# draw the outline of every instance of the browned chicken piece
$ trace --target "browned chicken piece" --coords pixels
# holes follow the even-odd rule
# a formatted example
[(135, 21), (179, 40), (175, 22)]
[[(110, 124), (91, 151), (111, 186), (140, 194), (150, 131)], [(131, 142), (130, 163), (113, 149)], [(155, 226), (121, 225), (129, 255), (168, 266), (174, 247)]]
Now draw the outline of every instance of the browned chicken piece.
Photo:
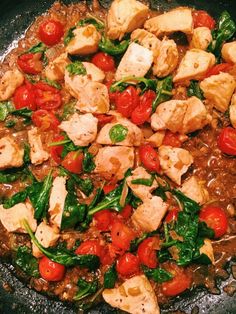
[(45, 76), (50, 80), (56, 80), (54, 81), (62, 80), (64, 79), (65, 71), (66, 66), (70, 63), (67, 53), (64, 53), (62, 54), (52, 61), (50, 62), (48, 66), (46, 66), (45, 71)]
[(0, 170), (1, 170), (13, 167), (19, 167), (23, 165), (23, 162), (24, 150), (18, 146), (18, 145), (15, 141), (11, 136), (5, 136), (7, 137), (2, 137), (0, 140), (0, 157), (1, 155), (0, 162)]
[(183, 183), (180, 189), (186, 196), (192, 199), (201, 205), (205, 204), (209, 199), (209, 195), (208, 192), (205, 187), (201, 184), (196, 176), (192, 176)]
[(44, 150), (41, 138), (41, 135), (37, 127), (35, 127), (28, 131), (28, 138), (30, 146), (30, 157), (31, 163), (37, 165), (41, 164), (45, 161), (49, 159), (49, 155), (47, 151)]
[(190, 47), (191, 49), (195, 48), (197, 49), (206, 50), (211, 42), (212, 42), (212, 38), (211, 31), (209, 28), (205, 27), (198, 27), (194, 29), (192, 39), (190, 43)]
[(0, 101), (4, 101), (9, 99), (14, 93), (17, 88), (18, 87), (22, 85), (24, 81), (24, 77), (22, 73), (17, 69), (13, 69), (6, 72), (5, 73), (1, 79), (0, 82)]
[(236, 63), (236, 41), (232, 41), (234, 42), (225, 43), (222, 47), (221, 53), (222, 57), (226, 62), (231, 63)]

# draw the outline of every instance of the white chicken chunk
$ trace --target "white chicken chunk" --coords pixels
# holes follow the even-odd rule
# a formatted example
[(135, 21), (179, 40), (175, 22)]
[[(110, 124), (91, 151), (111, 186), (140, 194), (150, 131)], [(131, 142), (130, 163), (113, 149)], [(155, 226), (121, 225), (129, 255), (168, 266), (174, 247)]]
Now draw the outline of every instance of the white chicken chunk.
[(154, 59), (153, 74), (157, 76), (158, 77), (164, 77), (168, 75), (172, 72), (173, 72), (176, 67), (178, 63), (178, 51), (177, 46), (174, 40), (169, 40), (165, 38), (160, 43), (158, 52)]
[(231, 63), (236, 63), (236, 41), (232, 41), (234, 42), (225, 43), (222, 47), (221, 53), (222, 57), (226, 62)]
[(72, 55), (85, 55), (95, 53), (98, 49), (98, 45), (101, 38), (101, 36), (94, 25), (90, 24), (82, 27), (77, 27), (73, 32), (74, 36), (70, 41), (66, 47), (66, 52), (67, 52)]
[(66, 66), (70, 63), (67, 53), (62, 53), (62, 54), (52, 61), (49, 64), (45, 69), (45, 76), (50, 80), (54, 80), (56, 81), (65, 79), (64, 78), (65, 70)]
[(49, 210), (50, 220), (51, 224), (59, 229), (60, 229), (61, 225), (62, 216), (64, 208), (66, 197), (68, 193), (66, 189), (66, 178), (64, 177), (56, 177), (53, 182), (49, 202)]
[(191, 49), (194, 48), (204, 50), (206, 50), (211, 42), (212, 42), (212, 38), (211, 31), (209, 28), (205, 27), (198, 27), (194, 29), (192, 39), (190, 43), (190, 47)]
[(153, 62), (153, 52), (148, 49), (140, 45), (135, 43), (131, 43), (128, 48), (121, 60), (117, 69), (115, 76), (116, 81), (118, 81), (125, 77), (130, 76), (140, 77), (144, 77), (149, 70)]
[(148, 15), (149, 11), (148, 7), (140, 2), (135, 0), (114, 0), (108, 12), (107, 19), (107, 34), (109, 38), (113, 39), (117, 39), (121, 40), (123, 36), (127, 33), (131, 32), (137, 28), (142, 27)]
[(0, 170), (13, 167), (19, 167), (23, 165), (23, 162), (24, 150), (18, 146), (18, 144), (14, 141), (12, 137), (8, 136), (0, 138)]
[(129, 187), (136, 196), (140, 198), (143, 202), (147, 199), (152, 199), (152, 194), (150, 193), (158, 187), (158, 184), (156, 180), (153, 180), (151, 186), (144, 185), (142, 184), (138, 184), (132, 183), (132, 181), (137, 180), (143, 179), (147, 180), (151, 180), (152, 178), (151, 174), (149, 174), (143, 167), (139, 167), (134, 170), (133, 171), (131, 176), (127, 177), (126, 182)]
[(95, 163), (96, 167), (94, 171), (95, 173), (99, 173), (101, 175), (105, 177), (111, 176), (113, 175), (119, 180), (123, 179), (125, 173), (128, 169), (133, 167), (134, 163), (134, 148), (129, 147), (119, 146), (111, 147), (107, 146), (99, 149), (98, 153), (95, 158)]
[(32, 164), (37, 165), (41, 164), (45, 161), (49, 159), (49, 155), (47, 151), (44, 150), (41, 138), (41, 136), (36, 127), (35, 127), (28, 131), (28, 138), (30, 146), (30, 159)]
[(74, 113), (70, 118), (68, 121), (63, 121), (59, 126), (59, 128), (67, 133), (68, 137), (72, 140), (75, 145), (80, 146), (87, 146), (94, 141), (97, 135), (97, 129), (98, 119), (95, 117), (90, 113), (83, 114), (79, 115), (78, 113)]
[(154, 196), (151, 198), (146, 198), (144, 202), (139, 206), (137, 208), (131, 217), (133, 224), (144, 232), (151, 232), (157, 229), (160, 225), (162, 220), (166, 213), (169, 206), (169, 205), (162, 200), (159, 196)]
[(190, 49), (192, 50), (188, 50), (180, 63), (179, 68), (178, 66), (177, 72), (173, 79), (174, 82), (186, 81), (194, 79), (201, 79), (206, 73), (215, 63), (216, 60), (214, 55), (211, 53), (204, 51), (200, 49)]
[(200, 254), (204, 254), (207, 255), (213, 265), (215, 264), (215, 261), (213, 248), (212, 243), (210, 239), (205, 238), (204, 240), (204, 244), (200, 249)]
[[(48, 225), (44, 222), (41, 222), (38, 226), (35, 233), (35, 236), (40, 244), (44, 247), (47, 248), (55, 245), (60, 236), (52, 227)], [(43, 256), (43, 254), (33, 242), (32, 240), (32, 252), (34, 257), (39, 258)]]
[(0, 205), (0, 220), (2, 224), (8, 232), (27, 233), (25, 229), (22, 221), (25, 219), (28, 223), (33, 232), (36, 230), (37, 226), (37, 222), (34, 218), (34, 210), (30, 203), (19, 203), (8, 209), (6, 209), (2, 206), (4, 205)]
[(118, 308), (129, 313), (134, 314), (160, 314), (159, 308), (156, 295), (148, 279), (143, 275), (138, 275), (126, 280), (123, 284), (116, 288), (112, 289), (105, 289), (102, 294), (105, 301), (113, 307)]
[(206, 99), (218, 110), (221, 112), (225, 112), (228, 109), (230, 102), (232, 96), (236, 87), (236, 82), (233, 76), (227, 73), (225, 73), (221, 72), (221, 73), (217, 75), (213, 75), (205, 79), (200, 83), (200, 87), (202, 90)]
[(193, 162), (193, 158), (191, 154), (186, 150), (181, 148), (175, 148), (171, 146), (167, 146), (163, 145), (161, 146), (160, 146), (158, 151), (159, 153), (160, 164), (163, 171), (165, 175), (166, 175), (174, 182), (179, 185), (181, 184), (181, 176), (185, 173), (186, 173), (188, 169)]
[[(97, 143), (105, 145), (112, 145), (131, 146), (139, 146), (143, 143), (144, 137), (143, 139), (143, 134), (140, 128), (134, 124), (129, 120), (125, 118), (117, 118), (115, 122), (108, 123), (103, 126), (98, 135), (96, 141)], [(117, 142), (113, 142), (110, 136), (110, 132), (116, 128), (117, 127), (123, 127), (127, 132), (126, 136), (125, 136), (124, 140)]]
[(230, 121), (233, 127), (236, 128), (236, 95), (235, 93), (232, 97), (231, 102), (229, 109), (229, 111)]
[(6, 72), (5, 73), (1, 79), (0, 82), (0, 101), (4, 101), (9, 99), (14, 93), (16, 89), (17, 88), (22, 85), (24, 81), (24, 77), (22, 73), (17, 69), (13, 69)]
[(209, 195), (207, 191), (202, 184), (199, 183), (199, 181), (196, 176), (192, 176), (183, 183), (180, 189), (186, 196), (195, 201), (199, 204), (202, 205), (208, 201), (209, 199)]
[(133, 31), (131, 35), (131, 40), (135, 42), (152, 51), (154, 57), (158, 54), (160, 43), (161, 45), (161, 41), (153, 34), (143, 29), (137, 29)]
[(160, 130), (162, 131), (158, 131), (153, 134), (148, 138), (146, 139), (147, 141), (148, 142), (152, 144), (152, 146), (157, 147), (161, 146), (165, 136), (165, 130)]
[(181, 7), (176, 9), (175, 9), (168, 12), (149, 19), (145, 22), (144, 27), (146, 29), (152, 33), (154, 33), (157, 37), (179, 31), (184, 33), (188, 35), (193, 33), (193, 25), (192, 10), (189, 8)]

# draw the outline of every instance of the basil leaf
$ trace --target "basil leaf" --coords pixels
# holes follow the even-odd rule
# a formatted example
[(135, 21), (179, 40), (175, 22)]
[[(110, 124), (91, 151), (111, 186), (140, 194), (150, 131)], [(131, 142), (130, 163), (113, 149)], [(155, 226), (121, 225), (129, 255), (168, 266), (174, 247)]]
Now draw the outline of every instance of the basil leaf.
[(128, 128), (120, 124), (116, 124), (111, 128), (109, 132), (109, 136), (112, 142), (112, 143), (116, 143), (124, 141), (128, 133)]
[(203, 92), (200, 87), (198, 81), (191, 80), (190, 83), (190, 84), (187, 90), (187, 95), (188, 97), (195, 96), (201, 100), (205, 99), (204, 98)]
[(114, 56), (123, 54), (127, 49), (129, 45), (130, 41), (131, 40), (122, 40), (121, 42), (117, 41), (113, 41), (106, 37), (102, 36), (102, 37), (99, 43), (99, 49), (104, 52), (110, 55)]
[(161, 283), (171, 280), (173, 277), (173, 275), (169, 272), (162, 268), (151, 269), (145, 266), (142, 267), (145, 275), (150, 279), (151, 279), (156, 282)]
[(80, 20), (77, 24), (77, 26), (81, 26), (81, 27), (91, 24), (95, 26), (98, 31), (104, 29), (105, 26), (104, 25), (102, 22), (98, 22), (95, 18), (87, 18)]
[(104, 288), (109, 289), (114, 288), (116, 281), (118, 277), (117, 272), (115, 266), (115, 264), (114, 264), (105, 272), (104, 277)]
[(0, 102), (0, 121), (5, 121), (6, 117), (7, 119), (8, 114), (12, 112), (15, 109), (11, 101), (3, 101), (5, 102)]
[(131, 183), (134, 184), (138, 184), (148, 186), (150, 186), (148, 187), (152, 186), (155, 176), (152, 175), (151, 178), (147, 179), (141, 178), (132, 180)]
[(75, 36), (73, 32), (76, 28), (75, 26), (73, 27), (72, 27), (68, 30), (64, 39), (64, 44), (66, 47), (69, 43)]
[(76, 61), (72, 63), (71, 63), (66, 66), (67, 71), (72, 75), (83, 75), (83, 76), (87, 74), (87, 73), (86, 69), (81, 61)]
[(155, 112), (158, 105), (163, 102), (167, 101), (172, 98), (172, 93), (173, 85), (172, 76), (169, 76), (165, 78), (157, 81), (156, 97), (153, 102), (152, 107), (152, 111)]
[(21, 268), (24, 273), (29, 276), (38, 278), (39, 276), (38, 264), (38, 260), (31, 254), (30, 249), (26, 246), (19, 246), (17, 250), (17, 252), (15, 260), (16, 265)]
[(94, 156), (86, 150), (84, 152), (84, 156), (82, 164), (83, 172), (87, 173), (91, 173), (95, 168), (96, 167), (94, 161)]
[(78, 281), (78, 283), (79, 291), (78, 291), (73, 299), (76, 301), (78, 301), (95, 293), (98, 289), (98, 280), (94, 280), (93, 282), (90, 282), (83, 280), (81, 277)]

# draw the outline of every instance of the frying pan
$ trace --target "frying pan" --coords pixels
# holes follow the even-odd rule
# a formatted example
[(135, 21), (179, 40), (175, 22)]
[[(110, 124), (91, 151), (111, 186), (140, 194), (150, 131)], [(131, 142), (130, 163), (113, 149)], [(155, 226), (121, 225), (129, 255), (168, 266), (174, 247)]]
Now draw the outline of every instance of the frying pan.
[[(52, 314), (73, 314), (78, 312), (74, 305), (63, 303), (57, 300), (38, 293), (27, 286), (27, 284), (19, 280), (16, 275), (13, 265), (8, 261), (0, 261), (0, 314), (24, 314), (35, 313), (39, 314), (43, 313)], [(17, 39), (23, 36), (26, 29), (33, 22), (35, 17), (46, 11), (52, 4), (55, 0), (10, 0), (0, 0), (0, 57), (2, 57), (8, 50), (16, 44)], [(226, 281), (219, 281), (218, 285), (220, 293), (217, 295), (210, 294), (202, 288), (198, 288), (179, 297), (172, 303), (162, 308), (162, 313), (173, 313), (178, 311), (178, 313), (205, 314), (236, 314), (236, 296), (231, 297), (222, 291), (224, 286), (234, 280), (230, 274), (230, 270), (232, 262), (227, 265), (229, 276)], [(223, 10), (228, 10), (236, 21), (236, 0), (158, 0), (151, 0), (150, 4), (152, 8), (164, 11), (177, 6), (183, 6), (185, 5), (208, 11), (213, 17), (218, 17)], [(87, 311), (88, 314), (116, 314), (121, 313), (117, 310), (112, 308), (106, 304), (102, 303)], [(108, 8), (111, 1), (107, 0), (100, 0), (101, 5)], [(64, 0), (64, 3), (69, 4), (79, 0)], [(7, 282), (10, 288), (8, 292), (3, 288)]]

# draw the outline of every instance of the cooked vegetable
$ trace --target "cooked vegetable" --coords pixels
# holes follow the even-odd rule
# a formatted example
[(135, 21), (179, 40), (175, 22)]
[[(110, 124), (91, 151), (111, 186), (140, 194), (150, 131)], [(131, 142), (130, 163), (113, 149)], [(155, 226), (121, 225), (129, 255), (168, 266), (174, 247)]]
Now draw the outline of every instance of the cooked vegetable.
[(115, 266), (115, 264), (114, 264), (105, 272), (104, 277), (104, 288), (109, 289), (114, 288), (117, 278), (118, 278)]
[(102, 37), (99, 43), (99, 49), (104, 52), (109, 54), (110, 55), (114, 56), (123, 54), (127, 49), (129, 45), (130, 41), (128, 40), (124, 40), (120, 42), (113, 41), (106, 37), (102, 36)]
[(60, 281), (63, 279), (65, 272), (65, 266), (61, 264), (54, 262), (47, 257), (45, 256), (40, 260), (39, 265), (39, 270), (41, 277), (45, 280), (54, 282), (59, 281)]
[(89, 296), (90, 295), (95, 293), (98, 289), (98, 281), (96, 280), (89, 282), (81, 278), (78, 281), (78, 286), (79, 290), (78, 291), (73, 299), (76, 301), (78, 301)]
[(31, 254), (30, 249), (26, 246), (19, 246), (17, 250), (15, 261), (16, 265), (22, 269), (22, 270), (26, 275), (38, 278), (39, 277), (38, 260)]
[(88, 18), (87, 18), (80, 20), (77, 24), (77, 26), (84, 26), (90, 24), (94, 25), (98, 31), (104, 29), (105, 25), (104, 27), (104, 23), (99, 20), (99, 22), (97, 19), (90, 17)]
[(163, 102), (168, 101), (172, 96), (172, 91), (173, 85), (172, 80), (172, 76), (169, 76), (163, 79), (159, 80), (158, 79), (156, 91), (157, 94), (152, 106), (152, 111), (155, 112), (158, 105)]
[(0, 121), (5, 121), (6, 117), (7, 119), (8, 114), (12, 112), (14, 109), (14, 107), (11, 101), (3, 101), (5, 102), (0, 102)]
[(83, 63), (79, 61), (74, 61), (76, 62), (71, 63), (66, 66), (66, 68), (71, 75), (84, 75), (82, 76), (86, 75), (87, 72), (85, 67), (84, 67)]
[(151, 269), (145, 266), (142, 267), (145, 275), (149, 278), (155, 281), (155, 282), (162, 283), (171, 280), (173, 277), (173, 275), (169, 272), (166, 270), (162, 268)]
[(121, 142), (124, 141), (128, 133), (128, 128), (120, 124), (116, 124), (111, 128), (109, 132), (109, 136), (112, 142), (115, 143)]
[(138, 184), (148, 186), (152, 186), (155, 176), (153, 174), (150, 179), (146, 179), (142, 178), (138, 179), (135, 179), (130, 182), (133, 184)]
[(84, 156), (82, 164), (83, 170), (86, 173), (90, 173), (95, 169), (94, 156), (86, 150), (84, 150)]
[(200, 88), (198, 81), (191, 80), (190, 84), (187, 90), (187, 93), (188, 97), (195, 96), (200, 99), (202, 100), (204, 99), (203, 92)]

